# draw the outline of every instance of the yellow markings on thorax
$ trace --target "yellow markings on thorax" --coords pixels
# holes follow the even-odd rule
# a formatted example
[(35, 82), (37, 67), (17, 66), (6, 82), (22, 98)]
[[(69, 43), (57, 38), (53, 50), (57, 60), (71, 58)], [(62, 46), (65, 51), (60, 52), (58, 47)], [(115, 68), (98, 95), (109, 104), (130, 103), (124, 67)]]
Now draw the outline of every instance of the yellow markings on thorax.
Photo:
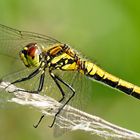
[(67, 64), (61, 67), (61, 69), (66, 70), (77, 70), (77, 66), (78, 67), (76, 63), (76, 62), (71, 63), (73, 64)]
[[(61, 63), (59, 64), (61, 68), (61, 69), (66, 70), (76, 70), (78, 66), (77, 66), (76, 62), (75, 62), (73, 57), (72, 57), (66, 53), (64, 53), (60, 55), (53, 58), (51, 61), (52, 64), (58, 64), (56, 63), (62, 60), (60, 59), (64, 60), (62, 62), (62, 66)], [(73, 62), (72, 63), (68, 63), (69, 60), (73, 60)]]
[(51, 63), (54, 64), (61, 60), (63, 57), (63, 59), (66, 58), (70, 58), (70, 56), (65, 53), (64, 53), (60, 55), (55, 57), (51, 60)]
[(64, 44), (58, 43), (57, 43), (55, 44), (51, 45), (53, 44), (46, 46), (48, 47), (44, 47), (43, 45), (40, 46), (43, 52), (47, 52), (50, 51), (50, 54), (53, 55), (57, 54), (58, 51), (59, 53), (60, 49), (61, 51), (64, 46)]
[(62, 48), (58, 43), (57, 46), (55, 46), (51, 51), (50, 49), (50, 53), (52, 56), (57, 54), (58, 52), (62, 50)]

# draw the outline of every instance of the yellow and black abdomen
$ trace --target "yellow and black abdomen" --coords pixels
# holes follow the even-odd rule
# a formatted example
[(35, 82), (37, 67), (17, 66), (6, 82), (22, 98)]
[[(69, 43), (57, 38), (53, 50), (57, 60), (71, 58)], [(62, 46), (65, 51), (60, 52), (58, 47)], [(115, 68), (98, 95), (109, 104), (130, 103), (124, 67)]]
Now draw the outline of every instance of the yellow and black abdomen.
[(94, 79), (105, 84), (117, 89), (129, 95), (131, 95), (139, 99), (140, 99), (140, 87), (134, 85), (117, 77), (116, 77), (101, 69), (101, 68), (94, 64), (90, 62), (86, 61), (82, 61), (81, 63), (82, 65), (80, 72), (84, 74), (89, 77)]

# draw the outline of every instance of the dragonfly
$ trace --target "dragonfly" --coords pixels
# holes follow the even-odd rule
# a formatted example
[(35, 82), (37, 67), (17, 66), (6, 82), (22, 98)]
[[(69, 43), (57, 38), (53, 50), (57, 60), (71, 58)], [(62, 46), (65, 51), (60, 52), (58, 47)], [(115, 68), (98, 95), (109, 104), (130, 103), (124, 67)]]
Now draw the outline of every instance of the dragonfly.
[[(53, 72), (57, 70), (61, 72), (65, 71), (66, 73), (70, 71), (74, 73), (78, 72), (84, 76), (109, 86), (113, 88), (121, 91), (136, 98), (140, 99), (140, 87), (137, 86), (119, 78), (107, 72), (92, 62), (83, 58), (79, 53), (70, 46), (68, 44), (62, 43), (54, 38), (36, 33), (26, 31), (22, 31), (5, 26), (0, 24), (0, 54), (15, 58), (20, 64), (28, 70), (24, 75), (21, 74), (19, 78), (16, 72), (15, 75), (17, 75), (16, 79), (12, 79), (12, 82), (9, 84), (18, 84), (23, 83), (29, 80), (31, 80), (38, 76), (38, 85), (35, 90), (24, 89), (24, 91), (31, 93), (35, 93), (37, 94), (41, 93), (45, 85), (45, 80), (49, 80), (50, 77), (54, 82), (54, 86), (56, 86), (60, 92), (61, 98), (59, 101), (60, 103), (63, 102), (63, 104), (56, 114), (55, 113), (54, 119), (50, 127), (52, 127), (54, 124), (58, 115), (63, 109), (71, 100), (75, 96), (76, 92), (72, 85), (67, 82), (61, 77)], [(63, 88), (63, 86), (67, 87), (71, 92), (70, 96), (64, 103), (66, 93)], [(39, 123), (35, 126), (36, 128), (44, 116), (41, 116)], [(51, 77), (46, 76), (47, 74)], [(2, 80), (5, 81), (4, 77)]]

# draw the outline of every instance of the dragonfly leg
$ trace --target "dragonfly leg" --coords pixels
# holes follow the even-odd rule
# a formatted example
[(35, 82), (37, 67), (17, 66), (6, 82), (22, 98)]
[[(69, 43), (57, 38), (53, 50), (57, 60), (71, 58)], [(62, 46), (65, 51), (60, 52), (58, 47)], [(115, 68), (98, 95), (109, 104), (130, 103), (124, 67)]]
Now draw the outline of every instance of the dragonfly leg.
[(42, 72), (42, 74), (41, 74), (38, 88), (36, 92), (39, 93), (41, 91), (42, 91), (44, 83), (45, 73), (45, 68)]
[[(42, 91), (43, 86), (44, 84), (45, 70), (45, 68), (42, 72), (42, 73), (40, 77), (39, 85), (37, 90), (34, 91), (30, 90), (26, 90), (18, 89), (15, 91), (20, 91), (32, 93), (37, 93), (37, 94), (41, 91)], [(29, 80), (36, 76), (42, 69), (40, 69), (40, 67), (34, 71), (26, 77), (22, 78), (10, 83), (6, 88), (7, 88), (12, 84), (14, 84)]]
[[(59, 81), (64, 84), (67, 87), (72, 91), (72, 94), (67, 101), (59, 108), (58, 112), (55, 114), (52, 124), (49, 127), (53, 127), (54, 124), (56, 120), (57, 115), (61, 112), (63, 108), (65, 107), (74, 96), (75, 95), (75, 90), (68, 84), (64, 81), (61, 78), (52, 73), (50, 70), (50, 74), (51, 76), (54, 80), (60, 90), (60, 91), (63, 91), (60, 85), (59, 85), (58, 81)], [(63, 94), (65, 95), (64, 92), (63, 93), (61, 93), (63, 95)], [(63, 99), (64, 99), (64, 96)], [(57, 81), (58, 80), (58, 81)], [(57, 81), (57, 82), (56, 81)]]
[(30, 74), (26, 77), (24, 77), (13, 82), (11, 82), (11, 84), (15, 84), (18, 83), (29, 80), (30, 79), (34, 77), (40, 72), (40, 68), (37, 69)]
[(43, 70), (41, 75), (40, 78), (39, 85), (37, 90), (26, 90), (18, 89), (17, 91), (29, 92), (30, 93), (38, 94), (42, 91), (44, 83), (45, 71), (46, 70)]
[(37, 123), (38, 124), (33, 125), (34, 128), (37, 128), (41, 122), (42, 120), (45, 116), (45, 114), (43, 114), (43, 116), (42, 114), (40, 118)]
[(51, 72), (50, 71), (50, 75), (58, 87), (62, 95), (62, 98), (58, 101), (61, 102), (64, 100), (65, 96), (65, 94), (62, 88), (58, 82), (56, 76), (57, 75), (55, 75)]
[[(10, 83), (9, 85), (4, 88), (6, 89), (7, 88), (12, 84), (14, 84), (22, 82), (30, 79), (37, 75), (40, 71), (39, 67), (38, 69), (37, 69), (30, 74), (26, 77), (22, 78)], [(17, 89), (17, 91), (18, 91), (18, 90)]]

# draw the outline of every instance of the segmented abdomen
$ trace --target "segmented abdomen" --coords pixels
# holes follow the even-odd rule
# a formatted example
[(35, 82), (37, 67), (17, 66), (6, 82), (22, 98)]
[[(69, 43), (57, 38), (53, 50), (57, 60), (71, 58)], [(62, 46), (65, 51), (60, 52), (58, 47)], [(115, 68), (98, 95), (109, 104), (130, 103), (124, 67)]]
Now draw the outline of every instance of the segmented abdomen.
[(139, 99), (140, 99), (140, 87), (137, 86), (130, 83), (119, 78), (114, 76), (103, 70), (101, 68), (94, 64), (90, 62), (86, 61), (81, 61), (81, 67), (80, 72), (84, 74), (89, 77), (101, 82), (108, 85), (121, 91), (129, 95), (131, 95)]

